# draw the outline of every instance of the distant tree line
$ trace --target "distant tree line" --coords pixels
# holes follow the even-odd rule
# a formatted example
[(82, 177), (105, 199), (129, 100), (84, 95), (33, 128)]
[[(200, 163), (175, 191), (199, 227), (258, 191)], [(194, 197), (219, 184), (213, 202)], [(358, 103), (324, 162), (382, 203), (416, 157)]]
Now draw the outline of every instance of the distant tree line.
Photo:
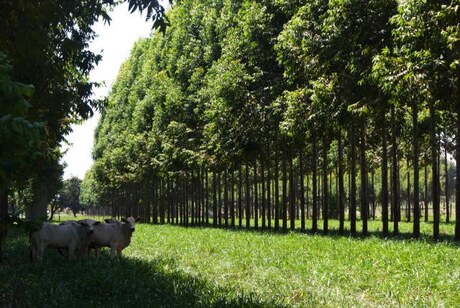
[(215, 226), (310, 230), (328, 232), (331, 217), (339, 220), (339, 233), (349, 229), (353, 235), (358, 234), (357, 221), (362, 220), (362, 235), (368, 235), (368, 219), (381, 219), (383, 234), (398, 233), (400, 220), (413, 221), (413, 237), (419, 237), (421, 216), (433, 222), (433, 238), (439, 239), (442, 212), (446, 221), (455, 220), (455, 239), (460, 241), (460, 174), (452, 160), (459, 161), (460, 107), (460, 1), (317, 0), (309, 1), (264, 0), (260, 1), (236, 0), (178, 1), (168, 15), (170, 25), (164, 33), (155, 33), (151, 38), (138, 41), (120, 70), (104, 108), (95, 134), (94, 165), (82, 184), (89, 189), (94, 205), (111, 206), (115, 215), (142, 215), (147, 221), (187, 224), (211, 224)]

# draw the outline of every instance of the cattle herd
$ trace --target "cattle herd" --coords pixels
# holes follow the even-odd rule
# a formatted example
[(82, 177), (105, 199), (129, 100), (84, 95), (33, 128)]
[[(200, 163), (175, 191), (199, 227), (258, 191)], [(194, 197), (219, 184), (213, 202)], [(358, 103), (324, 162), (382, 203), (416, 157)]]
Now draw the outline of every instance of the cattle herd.
[(130, 244), (132, 234), (135, 230), (135, 220), (132, 216), (118, 221), (111, 219), (106, 219), (104, 223), (90, 219), (86, 219), (77, 221), (72, 220), (63, 222), (59, 224), (55, 224), (44, 222), (40, 229), (30, 234), (31, 254), (31, 260), (42, 262), (45, 248), (57, 248), (64, 254), (66, 254), (69, 260), (80, 258), (88, 255), (93, 248), (98, 256), (101, 247), (109, 247), (111, 251), (110, 255), (112, 259), (117, 255), (121, 257), (123, 249)]

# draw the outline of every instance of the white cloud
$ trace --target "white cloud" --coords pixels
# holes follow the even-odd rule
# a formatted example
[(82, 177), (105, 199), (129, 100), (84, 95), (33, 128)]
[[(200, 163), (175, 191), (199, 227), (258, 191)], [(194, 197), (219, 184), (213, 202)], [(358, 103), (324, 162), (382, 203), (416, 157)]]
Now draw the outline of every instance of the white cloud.
[[(106, 82), (105, 86), (95, 91), (96, 97), (103, 97), (107, 95), (118, 73), (119, 67), (128, 57), (133, 44), (141, 37), (148, 37), (151, 31), (152, 21), (145, 21), (145, 16), (141, 16), (139, 12), (129, 13), (127, 3), (124, 3), (117, 7), (110, 14), (112, 19), (110, 26), (101, 21), (96, 24), (94, 28), (99, 37), (89, 46), (92, 51), (98, 53), (102, 51), (103, 59), (90, 75), (91, 81), (102, 82)], [(94, 132), (97, 122), (99, 118), (99, 114), (94, 114), (96, 115), (82, 124), (73, 126), (73, 132), (66, 137), (71, 146), (63, 145), (62, 150), (68, 149), (62, 160), (67, 164), (64, 174), (64, 179), (76, 176), (83, 179), (86, 171), (91, 167), (92, 163), (91, 151), (93, 146)]]

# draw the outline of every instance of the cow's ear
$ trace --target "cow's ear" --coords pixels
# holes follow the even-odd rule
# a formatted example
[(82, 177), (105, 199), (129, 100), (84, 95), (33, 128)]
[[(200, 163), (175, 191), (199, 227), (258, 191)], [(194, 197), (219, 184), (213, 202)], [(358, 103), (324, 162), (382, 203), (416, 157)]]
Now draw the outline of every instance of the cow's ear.
[(96, 225), (97, 225), (101, 223), (100, 221), (97, 221), (93, 224)]
[(124, 218), (122, 218), (121, 221), (127, 223), (127, 220)]
[(81, 221), (78, 223), (84, 226), (88, 226), (88, 224), (86, 224), (86, 222)]

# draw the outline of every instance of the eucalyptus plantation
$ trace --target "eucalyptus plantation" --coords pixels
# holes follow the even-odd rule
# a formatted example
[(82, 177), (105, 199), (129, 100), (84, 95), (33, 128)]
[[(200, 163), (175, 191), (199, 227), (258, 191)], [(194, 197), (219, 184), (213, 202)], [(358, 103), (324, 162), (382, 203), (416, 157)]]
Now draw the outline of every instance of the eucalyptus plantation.
[[(164, 33), (155, 32), (151, 38), (138, 42), (119, 74), (98, 127), (94, 152), (95, 164), (91, 171), (98, 198), (106, 200), (117, 215), (128, 214), (133, 209), (120, 207), (119, 193), (131, 187), (145, 187), (137, 195), (147, 217), (155, 222), (181, 212), (182, 221), (231, 228), (236, 227), (254, 228), (329, 232), (332, 218), (339, 218), (339, 233), (358, 234), (357, 225), (362, 226), (361, 235), (368, 235), (368, 219), (381, 219), (383, 234), (398, 233), (402, 210), (413, 219), (413, 235), (418, 238), (423, 204), (425, 219), (433, 220), (433, 238), (439, 238), (440, 207), (439, 143), (442, 138), (451, 140), (457, 133), (445, 114), (455, 114), (457, 98), (458, 43), (455, 36), (456, 1), (417, 4), (413, 1), (261, 1), (186, 1), (177, 2), (167, 15), (170, 22)], [(421, 163), (432, 167), (422, 177), (419, 170)], [(155, 190), (152, 179), (167, 186)], [(445, 154), (458, 155), (451, 147)], [(311, 204), (311, 227), (307, 224)], [(179, 192), (181, 201), (171, 201)], [(428, 184), (420, 188), (421, 180)]]

